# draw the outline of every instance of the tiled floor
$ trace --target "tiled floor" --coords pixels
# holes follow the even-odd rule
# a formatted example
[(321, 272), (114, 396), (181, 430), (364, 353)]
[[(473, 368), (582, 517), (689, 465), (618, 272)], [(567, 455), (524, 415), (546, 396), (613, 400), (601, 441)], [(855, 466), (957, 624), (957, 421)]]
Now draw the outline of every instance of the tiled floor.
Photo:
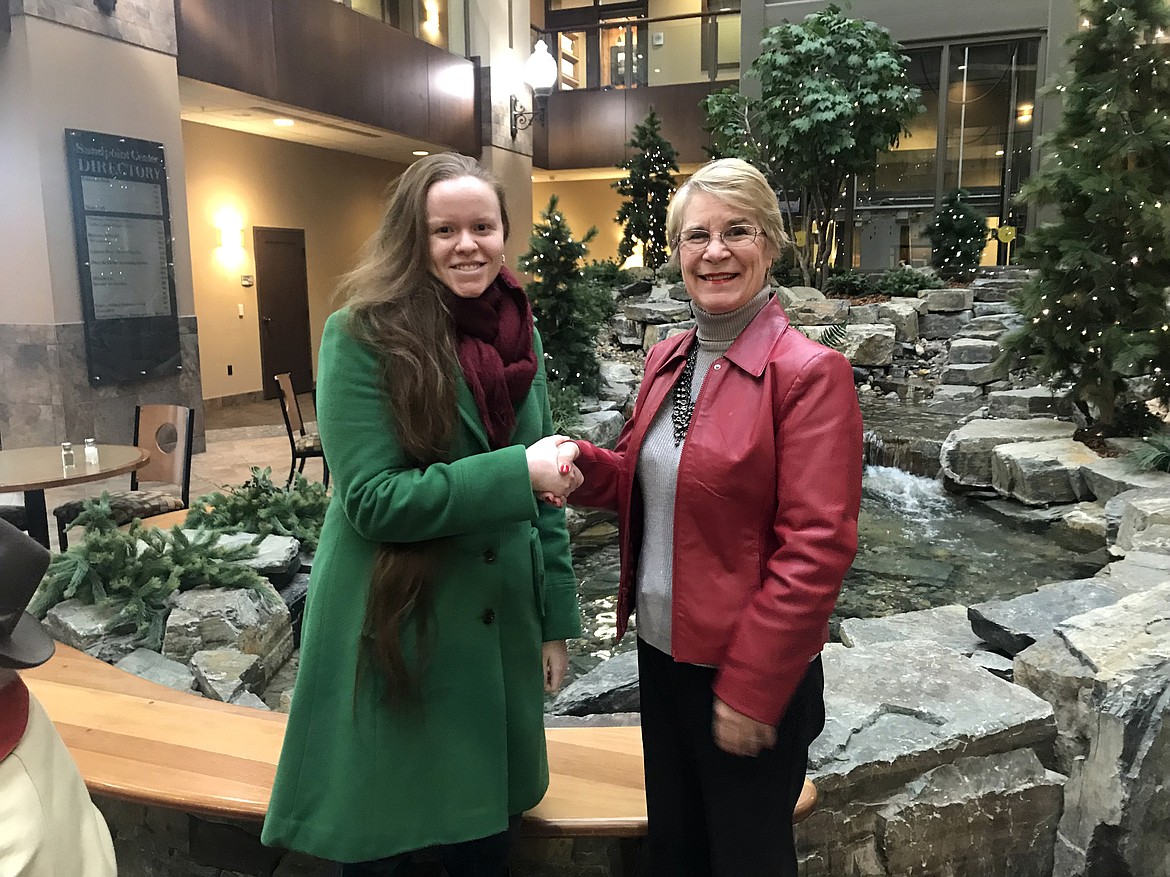
[[(248, 479), (252, 466), (271, 467), (274, 481), (281, 484), (287, 476), (291, 457), (289, 445), (278, 402), (272, 400), (255, 404), (213, 410), (206, 413), (206, 451), (193, 455), (190, 493), (193, 498), (218, 490), (225, 485), (237, 485)], [(129, 476), (45, 491), (52, 545), (56, 552), (56, 524), (51, 512), (54, 507), (75, 499), (99, 496), (103, 490), (123, 490), (129, 488)], [(306, 462), (305, 476), (318, 481), (322, 476), (322, 464), (318, 459)], [(300, 398), (301, 410), (306, 419), (315, 418), (311, 398), (306, 395)]]

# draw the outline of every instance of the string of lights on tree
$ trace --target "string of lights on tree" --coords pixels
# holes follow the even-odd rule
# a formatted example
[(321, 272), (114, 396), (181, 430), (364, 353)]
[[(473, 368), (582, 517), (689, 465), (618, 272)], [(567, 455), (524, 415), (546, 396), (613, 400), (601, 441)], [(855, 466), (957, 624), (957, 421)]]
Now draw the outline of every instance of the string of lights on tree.
[(1165, 0), (1093, 0), (1082, 5), (1081, 29), (1072, 38), (1071, 76), (1053, 89), (1064, 101), (1059, 129), (1046, 141), (1046, 164), (1023, 188), (1023, 198), (1038, 207), (1054, 207), (1059, 218), (1034, 230), (1026, 244), (1022, 258), (1039, 272), (1015, 303), (1028, 322), (1008, 340), (1009, 349), (1046, 375), (1072, 384), (1077, 398), (1103, 430), (1125, 430), (1124, 417), (1135, 397), (1130, 380), (1141, 377), (1154, 398), (1170, 402), (1170, 316), (1166, 296), (1170, 275), (1170, 167), (1165, 159), (1170, 146), (1170, 47), (1164, 35), (1170, 30), (1170, 11)]

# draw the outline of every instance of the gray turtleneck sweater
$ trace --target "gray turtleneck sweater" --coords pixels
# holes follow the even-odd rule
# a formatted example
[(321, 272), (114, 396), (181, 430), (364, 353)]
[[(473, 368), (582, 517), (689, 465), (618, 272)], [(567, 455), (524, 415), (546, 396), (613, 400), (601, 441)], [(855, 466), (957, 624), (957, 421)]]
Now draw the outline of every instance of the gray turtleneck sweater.
[[(679, 461), (685, 442), (676, 447), (674, 443), (672, 418), (673, 398), (671, 393), (657, 412), (639, 452), (636, 474), (644, 503), (643, 537), (637, 571), (636, 585), (637, 633), (647, 644), (671, 655), (671, 623), (674, 516)], [(697, 326), (697, 342), (699, 346), (691, 392), (691, 400), (697, 400), (708, 370), (727, 351), (738, 336), (762, 309), (771, 296), (770, 287), (765, 288), (737, 310), (723, 314), (709, 314), (692, 304)]]

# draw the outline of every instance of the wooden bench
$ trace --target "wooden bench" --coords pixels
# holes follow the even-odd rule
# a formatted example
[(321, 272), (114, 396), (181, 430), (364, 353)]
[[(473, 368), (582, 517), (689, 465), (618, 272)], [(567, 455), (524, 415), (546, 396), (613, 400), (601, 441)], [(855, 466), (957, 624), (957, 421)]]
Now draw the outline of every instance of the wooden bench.
[[(143, 680), (60, 643), (54, 658), (41, 667), (21, 673), (30, 689), (43, 704), (76, 761), (91, 792), (134, 803), (241, 821), (261, 821), (266, 812), (286, 723), (285, 715), (221, 703)], [(536, 837), (637, 837), (645, 834), (646, 818), (640, 733), (637, 727), (547, 729), (550, 786), (544, 800), (525, 816), (523, 834)], [(793, 821), (801, 821), (816, 805), (816, 788), (807, 781)]]

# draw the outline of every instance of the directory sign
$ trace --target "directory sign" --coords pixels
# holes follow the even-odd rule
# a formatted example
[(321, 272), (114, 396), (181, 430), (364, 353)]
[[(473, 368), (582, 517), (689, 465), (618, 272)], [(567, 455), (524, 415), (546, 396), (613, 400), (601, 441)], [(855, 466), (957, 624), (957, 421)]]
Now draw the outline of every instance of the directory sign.
[(66, 130), (66, 151), (73, 202), (74, 226), (91, 383), (129, 382), (176, 373), (181, 367), (165, 157), (162, 143), (93, 132)]

